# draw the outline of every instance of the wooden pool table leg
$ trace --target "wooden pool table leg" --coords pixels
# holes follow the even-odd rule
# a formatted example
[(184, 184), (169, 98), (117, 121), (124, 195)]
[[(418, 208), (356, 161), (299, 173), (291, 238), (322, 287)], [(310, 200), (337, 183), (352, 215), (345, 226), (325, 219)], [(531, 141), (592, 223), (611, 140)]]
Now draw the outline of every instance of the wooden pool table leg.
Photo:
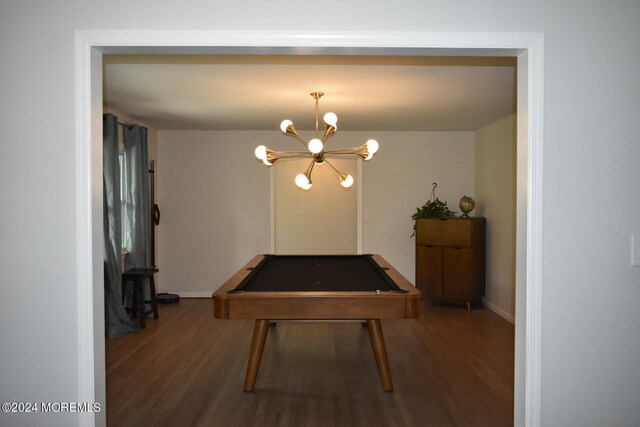
[(268, 332), (269, 328), (269, 320), (259, 319), (255, 321), (251, 346), (246, 373), (244, 385), (244, 391), (249, 392), (253, 391), (257, 377), (258, 372)]
[(367, 324), (370, 338), (377, 366), (380, 376), (383, 388), (386, 391), (392, 391), (393, 389), (392, 379), (389, 366), (381, 323), (380, 319), (368, 319)]

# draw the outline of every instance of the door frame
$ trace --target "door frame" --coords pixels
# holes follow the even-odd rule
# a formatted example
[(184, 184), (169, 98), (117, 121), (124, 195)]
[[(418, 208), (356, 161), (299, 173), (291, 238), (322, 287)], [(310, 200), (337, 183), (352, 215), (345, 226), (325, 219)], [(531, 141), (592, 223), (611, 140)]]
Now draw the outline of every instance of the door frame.
[[(541, 413), (541, 308), (543, 233), (543, 131), (544, 35), (539, 33), (358, 32), (163, 31), (141, 31), (79, 30), (75, 33), (75, 79), (76, 225), (76, 274), (77, 298), (79, 401), (105, 402), (105, 381), (102, 204), (102, 55), (112, 53), (186, 53), (219, 54), (225, 53), (334, 54), (414, 55), (431, 56), (514, 56), (518, 61), (517, 190), (515, 373), (514, 423), (518, 426), (539, 426)], [(106, 424), (105, 410), (98, 413), (83, 413), (78, 423), (89, 426)]]

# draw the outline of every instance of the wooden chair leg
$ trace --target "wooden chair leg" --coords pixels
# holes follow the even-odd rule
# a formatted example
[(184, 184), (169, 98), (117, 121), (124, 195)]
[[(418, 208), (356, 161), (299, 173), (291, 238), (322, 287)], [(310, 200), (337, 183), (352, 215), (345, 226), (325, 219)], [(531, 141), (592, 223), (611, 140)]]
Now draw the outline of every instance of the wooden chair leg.
[(129, 308), (130, 312), (130, 317), (134, 319), (138, 317), (138, 297), (136, 281), (132, 280), (130, 281), (132, 290), (131, 293), (131, 304)]
[(121, 297), (122, 303), (124, 306), (125, 302), (125, 297), (127, 285), (128, 281), (123, 279), (121, 283)]
[(138, 311), (138, 316), (139, 324), (140, 328), (145, 328), (146, 313), (145, 312), (145, 302), (143, 290), (143, 278), (139, 278), (135, 280), (134, 291), (138, 295), (133, 299), (137, 299), (138, 305), (137, 309)]
[(149, 278), (150, 292), (150, 299), (154, 317), (154, 319), (158, 319), (159, 317), (157, 302), (157, 298), (154, 280), (153, 274), (151, 274)]

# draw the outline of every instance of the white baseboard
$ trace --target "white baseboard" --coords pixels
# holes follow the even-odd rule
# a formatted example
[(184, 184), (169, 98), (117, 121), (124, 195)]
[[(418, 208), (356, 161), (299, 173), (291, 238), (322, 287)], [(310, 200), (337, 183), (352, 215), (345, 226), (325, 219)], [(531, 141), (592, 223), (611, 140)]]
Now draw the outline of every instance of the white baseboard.
[(515, 317), (512, 315), (508, 313), (499, 307), (493, 304), (489, 301), (485, 299), (483, 299), (483, 305), (506, 320), (513, 324), (515, 324)]

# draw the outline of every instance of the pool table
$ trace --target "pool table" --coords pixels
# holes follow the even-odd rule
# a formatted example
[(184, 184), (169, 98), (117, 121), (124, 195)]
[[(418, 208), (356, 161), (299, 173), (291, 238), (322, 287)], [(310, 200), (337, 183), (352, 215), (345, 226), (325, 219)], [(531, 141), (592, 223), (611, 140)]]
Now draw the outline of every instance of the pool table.
[(213, 293), (214, 317), (218, 319), (255, 319), (252, 341), (243, 391), (251, 392), (254, 387), (271, 320), (359, 320), (366, 321), (374, 355), (384, 391), (392, 391), (393, 387), (380, 319), (404, 319), (417, 318), (422, 294), (380, 255), (257, 255)]

